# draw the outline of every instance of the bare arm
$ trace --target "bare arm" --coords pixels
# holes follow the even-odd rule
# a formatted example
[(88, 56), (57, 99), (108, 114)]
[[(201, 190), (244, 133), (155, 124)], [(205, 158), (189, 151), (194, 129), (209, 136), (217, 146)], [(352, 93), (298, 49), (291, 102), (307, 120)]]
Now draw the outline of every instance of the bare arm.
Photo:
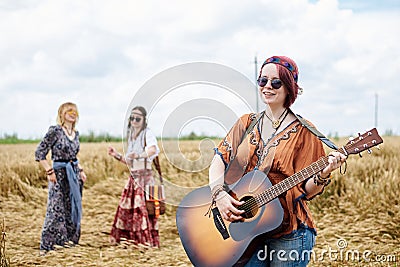
[[(320, 174), (319, 174), (323, 181), (324, 180), (329, 179), (330, 173), (340, 167), (342, 163), (346, 161), (346, 157), (344, 154), (337, 152), (331, 152), (328, 157), (328, 166), (323, 169)], [(309, 199), (316, 195), (322, 191), (324, 187), (324, 185), (317, 185), (314, 181), (314, 179), (309, 179), (306, 184), (305, 186), (305, 190)]]
[(211, 189), (215, 187), (216, 185), (220, 185), (224, 184), (224, 164), (222, 160), (219, 155), (215, 155), (210, 166), (209, 171), (209, 184)]
[(117, 151), (115, 148), (110, 146), (109, 148), (108, 146), (108, 153), (109, 155), (114, 157), (117, 160), (125, 164), (126, 164), (125, 158), (119, 153)]
[(43, 159), (45, 160), (40, 160), (39, 162), (43, 167), (46, 171), (47, 175), (47, 179), (52, 182), (55, 183), (56, 181), (56, 176), (54, 171), (51, 172), (52, 168), (50, 164), (49, 164), (47, 160)]
[(145, 151), (139, 154), (137, 154), (133, 152), (129, 154), (128, 155), (127, 157), (132, 160), (136, 159), (145, 158), (149, 158), (156, 154), (157, 152), (156, 146), (149, 146), (151, 147), (146, 147)]
[[(239, 220), (243, 218), (239, 215), (244, 212), (235, 207), (244, 203), (237, 200), (232, 197), (225, 191), (221, 191), (215, 195), (216, 206), (217, 206), (222, 216), (225, 220), (232, 221)], [(224, 184), (224, 177), (225, 167), (223, 162), (219, 155), (215, 155), (209, 169), (209, 185), (213, 193), (214, 189), (220, 187)]]

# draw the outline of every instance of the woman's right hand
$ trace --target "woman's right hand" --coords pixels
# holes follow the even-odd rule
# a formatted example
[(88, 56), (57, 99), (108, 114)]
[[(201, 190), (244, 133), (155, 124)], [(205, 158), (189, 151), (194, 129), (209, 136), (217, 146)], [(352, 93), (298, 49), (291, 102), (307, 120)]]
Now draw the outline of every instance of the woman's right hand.
[(216, 197), (215, 199), (217, 208), (218, 208), (223, 218), (224, 219), (228, 221), (235, 221), (243, 219), (240, 215), (245, 211), (241, 210), (240, 210), (235, 207), (242, 205), (245, 202), (236, 200), (225, 191), (221, 191)]
[(108, 149), (108, 153), (110, 156), (114, 156), (113, 157), (117, 155), (117, 151), (113, 147), (109, 146)]
[(48, 181), (55, 183), (56, 183), (57, 179), (56, 180), (56, 176), (54, 172), (52, 174), (48, 175), (47, 174)]

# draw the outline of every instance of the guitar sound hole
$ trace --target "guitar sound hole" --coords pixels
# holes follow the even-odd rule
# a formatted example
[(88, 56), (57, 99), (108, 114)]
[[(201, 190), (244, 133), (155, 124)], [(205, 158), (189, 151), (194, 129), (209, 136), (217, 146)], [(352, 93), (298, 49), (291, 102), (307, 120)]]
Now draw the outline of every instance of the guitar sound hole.
[(243, 210), (245, 211), (241, 216), (246, 219), (252, 218), (253, 217), (257, 214), (258, 210), (258, 205), (257, 205), (255, 200), (254, 197), (250, 196), (246, 196), (242, 198), (241, 197), (240, 201), (244, 201), (246, 202), (238, 207), (239, 210)]

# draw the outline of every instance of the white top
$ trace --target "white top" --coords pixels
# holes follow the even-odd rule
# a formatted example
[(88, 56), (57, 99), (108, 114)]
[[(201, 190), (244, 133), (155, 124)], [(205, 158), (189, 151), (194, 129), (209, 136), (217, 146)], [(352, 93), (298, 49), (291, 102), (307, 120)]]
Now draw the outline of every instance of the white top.
[[(150, 157), (147, 158), (147, 162), (151, 163), (154, 158), (158, 155), (160, 151), (158, 146), (156, 137), (153, 133), (149, 128), (147, 128), (142, 131), (141, 131), (139, 135), (135, 140), (129, 139), (128, 142), (128, 146), (126, 156), (131, 153), (133, 152), (137, 154), (140, 154), (144, 152), (148, 148), (152, 146), (156, 146), (156, 153)], [(145, 141), (144, 143), (144, 138), (146, 138), (146, 147), (144, 147)], [(140, 161), (144, 161), (144, 157), (137, 160)]]

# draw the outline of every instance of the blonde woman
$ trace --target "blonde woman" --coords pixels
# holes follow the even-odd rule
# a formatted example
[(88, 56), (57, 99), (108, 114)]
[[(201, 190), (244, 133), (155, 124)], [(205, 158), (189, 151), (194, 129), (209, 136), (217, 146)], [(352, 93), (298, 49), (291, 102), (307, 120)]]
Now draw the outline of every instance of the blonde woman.
[[(81, 205), (83, 183), (86, 181), (86, 176), (77, 158), (80, 147), (79, 138), (79, 133), (75, 128), (79, 116), (76, 104), (68, 102), (61, 105), (58, 110), (57, 121), (57, 125), (48, 127), (49, 129), (35, 151), (35, 159), (42, 165), (46, 172), (48, 181), (48, 196), (47, 209), (41, 236), (40, 249), (42, 255), (47, 251), (54, 249), (54, 245), (64, 246), (68, 243), (75, 244), (79, 243), (80, 233), (80, 225), (82, 213), (82, 203)], [(47, 154), (51, 149), (51, 154), (52, 166), (46, 158)]]

